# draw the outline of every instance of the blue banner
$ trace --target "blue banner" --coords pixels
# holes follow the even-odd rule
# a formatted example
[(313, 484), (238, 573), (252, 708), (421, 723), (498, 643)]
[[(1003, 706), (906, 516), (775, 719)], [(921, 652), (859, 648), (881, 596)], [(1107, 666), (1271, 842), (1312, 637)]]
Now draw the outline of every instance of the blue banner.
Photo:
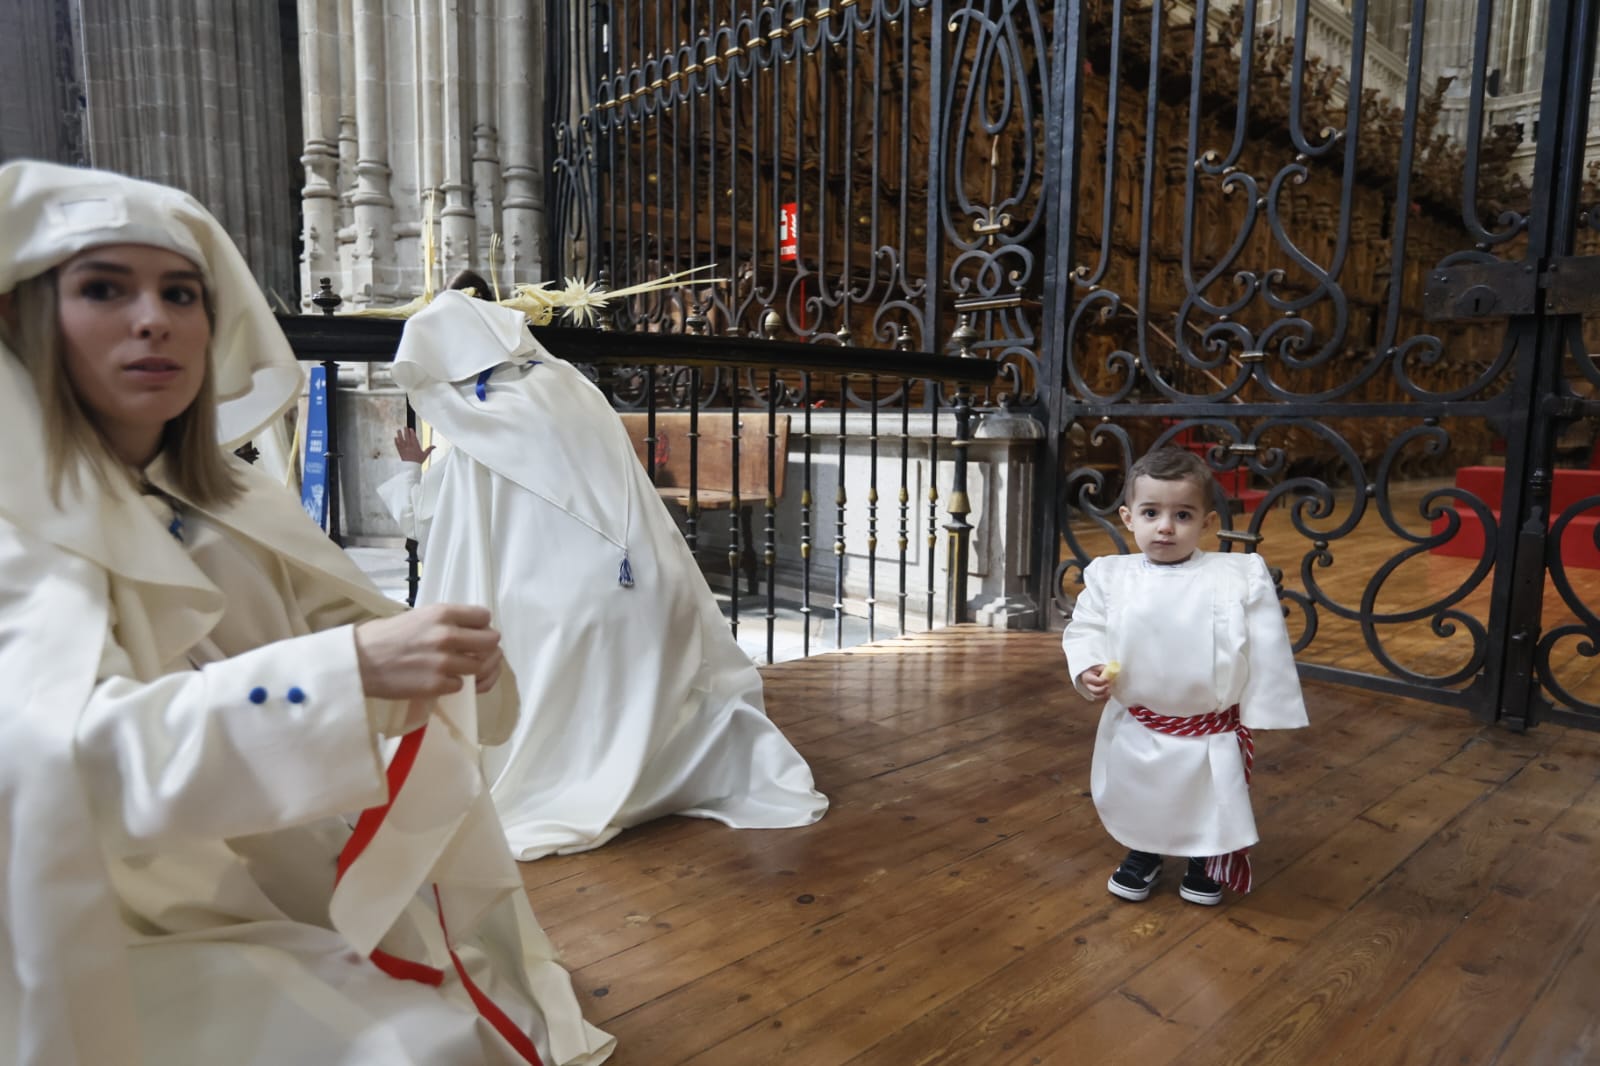
[(307, 423), (304, 430), (305, 452), (301, 478), (303, 507), (312, 520), (325, 529), (327, 518), (326, 484), (327, 480), (327, 386), (324, 366), (314, 366), (310, 372), (307, 412)]

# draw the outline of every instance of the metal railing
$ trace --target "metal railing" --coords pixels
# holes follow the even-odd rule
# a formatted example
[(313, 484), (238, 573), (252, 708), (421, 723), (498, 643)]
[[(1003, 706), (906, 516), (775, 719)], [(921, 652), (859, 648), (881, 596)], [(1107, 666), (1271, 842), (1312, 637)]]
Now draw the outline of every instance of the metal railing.
[[(764, 571), (766, 658), (774, 662), (779, 600), (780, 532), (776, 477), (791, 455), (778, 453), (780, 417), (800, 423), (794, 462), (804, 482), (798, 513), (798, 589), (803, 655), (812, 654), (812, 624), (819, 611), (833, 611), (834, 647), (844, 647), (847, 496), (845, 492), (847, 417), (866, 414), (868, 480), (865, 618), (869, 640), (879, 637), (878, 563), (891, 563), (897, 575), (895, 626), (903, 634), (913, 622), (911, 600), (926, 597), (926, 627), (970, 620), (967, 587), (972, 528), (967, 490), (967, 450), (972, 439), (973, 389), (992, 385), (1000, 368), (995, 362), (973, 357), (958, 330), (955, 355), (849, 347), (845, 342), (830, 345), (745, 337), (626, 332), (557, 326), (529, 327), (551, 354), (588, 369), (619, 408), (645, 414), (644, 461), (654, 481), (657, 474), (658, 414), (681, 410), (689, 416), (690, 472), (683, 528), (690, 547), (705, 568), (702, 484), (698, 483), (699, 415), (729, 415), (732, 478), (727, 551), (730, 624), (737, 636), (741, 615), (740, 560), (753, 553)], [(339, 298), (327, 291), (316, 299), (323, 316), (284, 316), (279, 320), (298, 358), (324, 365), (329, 384), (326, 444), (327, 532), (341, 546), (345, 540), (340, 497), (340, 409), (337, 364), (391, 362), (403, 329), (402, 321), (333, 315)], [(812, 531), (824, 521), (813, 494), (822, 438), (836, 419), (838, 439), (831, 604), (812, 603), (813, 581), (829, 577), (814, 556)], [(909, 473), (913, 444), (910, 415), (943, 393), (933, 408), (928, 471), (925, 585), (910, 589), (908, 558), (914, 530), (924, 518), (914, 510)], [(881, 418), (899, 418), (899, 493), (898, 558), (878, 552)], [(954, 418), (953, 461), (943, 528), (946, 550), (945, 613), (937, 618), (934, 557), (939, 537), (938, 424), (940, 405)], [(755, 503), (740, 497), (741, 427), (751, 412), (766, 419), (766, 496)], [(760, 507), (762, 540), (757, 554), (740, 520), (744, 507)], [(408, 600), (415, 601), (419, 563), (416, 542), (408, 542)]]

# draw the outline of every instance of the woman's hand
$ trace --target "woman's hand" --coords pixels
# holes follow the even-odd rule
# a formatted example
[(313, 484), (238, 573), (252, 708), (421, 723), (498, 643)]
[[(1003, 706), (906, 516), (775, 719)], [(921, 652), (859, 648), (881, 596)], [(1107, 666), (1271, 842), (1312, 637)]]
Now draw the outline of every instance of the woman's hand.
[(406, 462), (422, 464), (435, 448), (431, 444), (425, 451), (421, 446), (415, 429), (407, 427), (397, 431), (394, 440), (394, 445), (399, 458)]
[(437, 604), (356, 625), (354, 635), (363, 691), (368, 698), (401, 700), (434, 697), (460, 691), (465, 677), (476, 677), (476, 692), (485, 692), (497, 682), (502, 665), (499, 633), (490, 626), (491, 614), (486, 608), (452, 604)]

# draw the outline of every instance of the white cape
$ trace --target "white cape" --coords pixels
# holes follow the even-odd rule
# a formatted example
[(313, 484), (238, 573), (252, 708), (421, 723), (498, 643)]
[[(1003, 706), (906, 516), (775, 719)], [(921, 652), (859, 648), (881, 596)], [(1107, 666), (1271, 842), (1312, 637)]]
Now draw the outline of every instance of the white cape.
[[(394, 371), (420, 415), (449, 438), (451, 450), (434, 458), (416, 514), (432, 518), (424, 540), (419, 602), (473, 602), (491, 607), (522, 697), (522, 714), (509, 742), (483, 750), (483, 765), (514, 853), (521, 859), (597, 847), (624, 828), (672, 813), (711, 818), (742, 829), (802, 826), (819, 819), (827, 807), (805, 762), (765, 715), (760, 674), (732, 637), (685, 542), (635, 456), (625, 430), (603, 395), (578, 370), (537, 346), (517, 312), (446, 292), (408, 323)], [(475, 374), (494, 367), (480, 397)]]

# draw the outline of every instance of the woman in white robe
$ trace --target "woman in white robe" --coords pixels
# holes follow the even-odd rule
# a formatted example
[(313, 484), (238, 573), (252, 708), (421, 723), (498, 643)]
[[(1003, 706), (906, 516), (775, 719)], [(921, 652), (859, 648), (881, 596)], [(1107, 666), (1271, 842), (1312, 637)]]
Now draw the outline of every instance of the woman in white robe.
[[(105, 173), (21, 161), (0, 170), (0, 421), (8, 436), (0, 455), (0, 917), (0, 1059), (20, 1066), (522, 1064), (596, 1064), (609, 1056), (612, 1040), (583, 1022), (566, 973), (532, 917), (475, 763), (480, 731), (505, 733), (516, 698), (508, 677), (492, 687), (499, 659), (483, 610), (448, 606), (401, 615), (315, 527), (283, 488), (215, 447), (236, 444), (281, 414), (300, 391), (301, 373), (239, 254), (212, 216), (182, 192)], [(398, 756), (385, 768), (383, 737), (401, 737)]]
[(625, 828), (668, 814), (711, 818), (740, 829), (804, 826), (822, 817), (828, 801), (814, 789), (809, 767), (765, 714), (760, 673), (734, 640), (680, 532), (650, 483), (614, 410), (583, 373), (538, 346), (520, 312), (447, 290), (407, 323), (393, 372), (420, 415), (451, 443), (421, 475), (414, 463), (384, 490), (392, 509), (424, 548), (418, 601), (489, 604), (522, 696), (522, 714), (509, 741), (483, 750), (484, 767), (513, 852), (522, 860), (598, 847)]

